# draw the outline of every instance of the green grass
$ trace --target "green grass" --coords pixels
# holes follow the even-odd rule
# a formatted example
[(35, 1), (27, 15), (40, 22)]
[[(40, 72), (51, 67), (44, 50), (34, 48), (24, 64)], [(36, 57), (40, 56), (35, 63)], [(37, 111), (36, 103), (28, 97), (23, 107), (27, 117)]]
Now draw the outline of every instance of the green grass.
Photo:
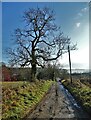
[(35, 83), (25, 82), (15, 82), (11, 83), (13, 82), (2, 83), (3, 85), (3, 90), (2, 88), (3, 95), (2, 110), (2, 118), (5, 119), (14, 120), (18, 120), (25, 117), (34, 106), (39, 103), (39, 102), (43, 97), (44, 95), (48, 90), (53, 82), (51, 81), (36, 81)]
[(13, 82), (15, 81), (10, 82), (6, 81), (8, 82), (4, 82), (0, 83), (1, 85), (2, 83), (2, 87), (7, 88), (7, 87), (10, 88), (14, 88), (20, 86), (24, 85), (22, 84), (26, 84), (29, 83), (25, 81), (21, 81)]
[(72, 84), (68, 81), (67, 80), (62, 82), (65, 87), (70, 91), (77, 100), (80, 104), (81, 102), (81, 104), (86, 111), (90, 114), (91, 114), (91, 88), (83, 84), (78, 81), (73, 82), (73, 84)]

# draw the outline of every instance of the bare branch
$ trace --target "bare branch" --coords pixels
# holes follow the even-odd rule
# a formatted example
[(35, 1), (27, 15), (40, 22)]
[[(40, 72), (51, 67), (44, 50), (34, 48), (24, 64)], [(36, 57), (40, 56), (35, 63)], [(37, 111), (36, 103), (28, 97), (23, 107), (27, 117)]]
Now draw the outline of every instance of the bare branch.
[(41, 67), (44, 68), (44, 65), (41, 64), (37, 62), (36, 64)]
[(76, 45), (71, 45), (71, 43), (70, 38), (64, 36), (60, 29), (55, 23), (55, 19), (54, 12), (51, 10), (47, 8), (39, 8), (35, 9), (30, 9), (27, 11), (25, 11), (23, 18), (24, 18), (24, 22), (26, 23), (24, 30), (18, 28), (15, 32), (16, 45), (15, 50), (12, 49), (9, 51), (8, 52), (10, 60), (12, 63), (21, 65), (23, 67), (31, 64), (32, 70), (32, 77), (35, 76), (36, 72), (36, 65), (43, 67), (43, 62), (48, 61), (56, 60), (57, 59), (61, 56), (68, 51), (68, 45), (70, 45), (70, 49), (73, 50), (77, 49), (76, 48)]
[(42, 40), (37, 43), (44, 43), (49, 46), (54, 47), (52, 46), (56, 44), (55, 43), (51, 43), (53, 44), (47, 42), (43, 40)]

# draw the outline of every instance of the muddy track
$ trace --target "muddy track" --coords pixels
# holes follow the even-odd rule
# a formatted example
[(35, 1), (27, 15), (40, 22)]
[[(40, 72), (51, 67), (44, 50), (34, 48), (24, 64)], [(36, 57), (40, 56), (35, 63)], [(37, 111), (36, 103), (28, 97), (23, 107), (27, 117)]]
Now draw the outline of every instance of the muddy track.
[(28, 117), (26, 120), (36, 120), (41, 118), (45, 118), (47, 120), (52, 120), (52, 119), (54, 120), (59, 118), (59, 119), (63, 118), (64, 120), (64, 118), (68, 120), (69, 119), (71, 118), (73, 120), (78, 120), (76, 119), (84, 120), (82, 119), (86, 120), (90, 120), (90, 119), (86, 113), (80, 108), (75, 107), (69, 97), (67, 97), (67, 94), (66, 96), (64, 90), (60, 88), (60, 84), (58, 82), (57, 85), (52, 85), (52, 86), (49, 93), (47, 94), (45, 98), (37, 107)]

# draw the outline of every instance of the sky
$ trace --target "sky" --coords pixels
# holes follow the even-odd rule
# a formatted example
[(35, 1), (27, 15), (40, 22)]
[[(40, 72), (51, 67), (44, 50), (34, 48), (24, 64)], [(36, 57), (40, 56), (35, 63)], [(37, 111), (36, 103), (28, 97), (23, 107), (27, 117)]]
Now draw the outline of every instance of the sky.
[[(16, 28), (20, 28), (24, 26), (22, 19), (23, 13), (25, 11), (29, 8), (43, 7), (46, 6), (54, 10), (55, 12), (56, 21), (57, 25), (61, 26), (61, 28), (65, 36), (67, 36), (71, 37), (72, 44), (73, 43), (77, 43), (77, 48), (79, 49), (75, 51), (71, 51), (71, 56), (72, 68), (77, 69), (88, 69), (89, 67), (89, 13), (88, 2), (50, 2), (12, 2), (3, 2), (2, 5), (2, 49), (3, 51), (9, 47), (13, 47), (12, 36), (13, 33)], [(68, 54), (66, 54), (61, 57), (63, 58), (59, 58), (59, 62), (65, 67), (63, 68), (69, 68), (68, 65)], [(5, 55), (3, 52), (3, 61), (6, 62), (7, 62), (7, 60)]]
[(0, 1), (7, 2), (89, 2), (91, 0), (2, 0)]

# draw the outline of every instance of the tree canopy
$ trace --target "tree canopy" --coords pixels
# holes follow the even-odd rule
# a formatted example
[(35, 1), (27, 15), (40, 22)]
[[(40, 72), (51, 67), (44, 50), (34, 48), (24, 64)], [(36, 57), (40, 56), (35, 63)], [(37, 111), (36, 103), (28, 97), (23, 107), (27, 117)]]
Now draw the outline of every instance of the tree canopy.
[(69, 37), (65, 37), (63, 33), (62, 31), (61, 33), (61, 28), (58, 26), (57, 25), (55, 21), (55, 16), (54, 11), (46, 7), (43, 8), (29, 9), (29, 10), (24, 12), (24, 14), (23, 19), (26, 25), (24, 28), (24, 29), (17, 28), (15, 31), (14, 35), (14, 39), (16, 42), (16, 47), (13, 49), (9, 48), (8, 51), (8, 53), (10, 57), (9, 62), (14, 65), (17, 64), (23, 67), (31, 65), (32, 73), (31, 71), (32, 81), (35, 77), (36, 71), (36, 67), (37, 65), (43, 67), (44, 67), (44, 62), (46, 61), (50, 61), (55, 60), (61, 56), (68, 51), (68, 45), (72, 46), (69, 48), (72, 50), (74, 50), (76, 47), (76, 45), (71, 45), (71, 40)]

